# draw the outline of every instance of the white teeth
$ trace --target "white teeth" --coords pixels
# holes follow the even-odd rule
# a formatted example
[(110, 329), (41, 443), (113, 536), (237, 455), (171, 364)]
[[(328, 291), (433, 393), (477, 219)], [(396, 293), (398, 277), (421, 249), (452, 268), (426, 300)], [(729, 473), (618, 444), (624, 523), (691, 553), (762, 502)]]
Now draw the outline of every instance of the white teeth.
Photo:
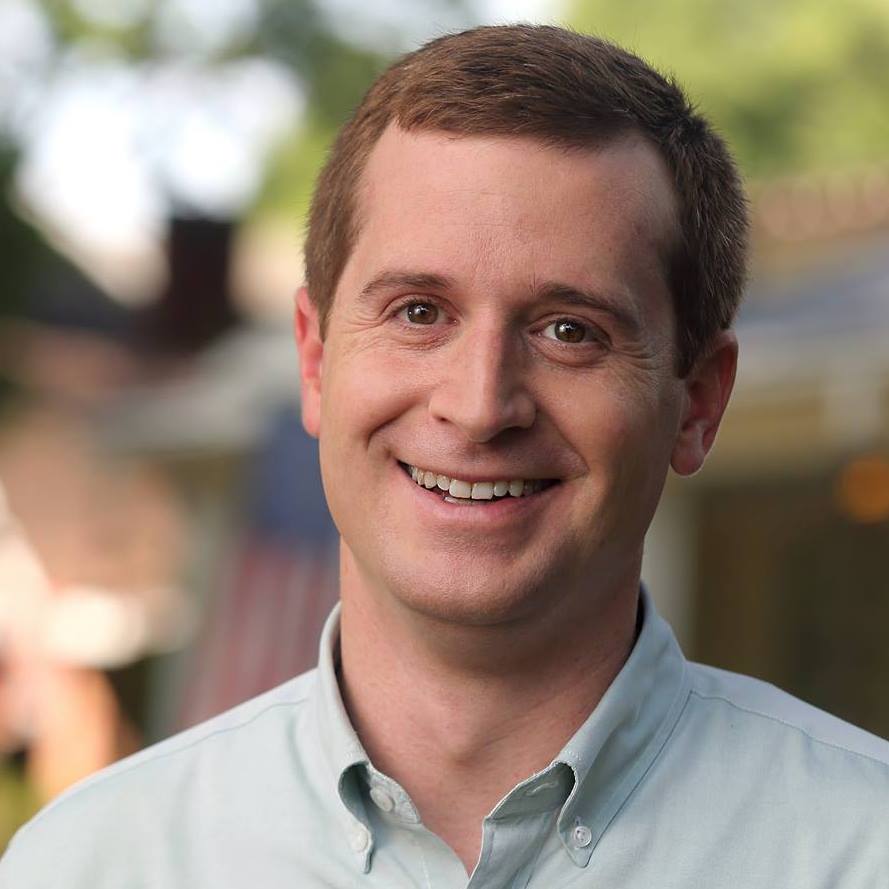
[(493, 498), (494, 484), (491, 482), (480, 482), (472, 484), (471, 495), (471, 499), (476, 500), (489, 500)]
[(450, 484), (449, 489), (449, 494), (454, 497), (463, 498), (467, 499), (471, 498), (472, 488), (471, 484), (469, 482), (453, 479)]
[(430, 490), (437, 488), (454, 498), (468, 500), (491, 500), (495, 497), (503, 497), (507, 495), (519, 497), (542, 490), (543, 484), (539, 479), (532, 480), (516, 479), (508, 481), (478, 482), (472, 483), (458, 479), (452, 479), (447, 476), (413, 466), (407, 466), (410, 476), (417, 484)]

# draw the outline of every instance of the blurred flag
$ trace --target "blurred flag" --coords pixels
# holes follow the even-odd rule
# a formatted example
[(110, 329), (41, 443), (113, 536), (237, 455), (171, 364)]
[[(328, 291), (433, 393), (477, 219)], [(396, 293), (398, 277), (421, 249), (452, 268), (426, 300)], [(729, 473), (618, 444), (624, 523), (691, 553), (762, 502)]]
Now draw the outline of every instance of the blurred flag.
[(317, 660), (317, 646), (323, 624), (338, 597), (338, 538), (324, 499), (319, 473), (316, 442), (304, 433), (297, 411), (290, 407), (277, 414), (247, 476), (245, 528), (220, 572), (219, 590), (211, 605), (203, 637), (195, 653), (195, 662), (185, 689), (178, 727), (193, 725), (313, 667)]

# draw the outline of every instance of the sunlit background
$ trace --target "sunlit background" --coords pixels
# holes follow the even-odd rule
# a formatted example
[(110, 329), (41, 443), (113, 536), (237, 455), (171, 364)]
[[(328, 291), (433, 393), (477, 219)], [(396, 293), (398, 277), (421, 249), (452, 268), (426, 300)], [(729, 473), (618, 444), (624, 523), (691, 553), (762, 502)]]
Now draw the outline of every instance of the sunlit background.
[(0, 846), (22, 820), (76, 779), (312, 666), (319, 629), (336, 596), (335, 540), (318, 482), (315, 449), (299, 428), (295, 353), (288, 330), (292, 295), (302, 276), (301, 242), (311, 183), (336, 128), (389, 59), (429, 38), (472, 24), (517, 21), (555, 22), (612, 37), (678, 77), (736, 148), (753, 200), (755, 268), (739, 327), (743, 357), (734, 401), (707, 469), (690, 481), (671, 480), (649, 538), (643, 576), (691, 657), (768, 679), (879, 734), (889, 735), (889, 66), (889, 6), (882, 0), (781, 0), (475, 0), (0, 0)]

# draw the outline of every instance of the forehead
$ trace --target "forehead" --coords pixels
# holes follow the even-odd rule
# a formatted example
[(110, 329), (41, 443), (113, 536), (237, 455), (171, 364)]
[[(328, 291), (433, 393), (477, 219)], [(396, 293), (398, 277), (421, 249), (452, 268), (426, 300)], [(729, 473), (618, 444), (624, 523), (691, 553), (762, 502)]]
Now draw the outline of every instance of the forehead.
[(405, 131), (391, 124), (370, 154), (360, 184), (357, 205), (358, 236), (342, 278), (378, 274), (380, 263), (426, 271), (507, 279), (510, 275), (555, 278), (618, 275), (643, 287), (642, 278), (654, 274), (665, 287), (665, 263), (677, 233), (676, 197), (665, 166), (657, 151), (640, 136), (623, 136), (594, 149), (554, 147), (536, 139), (457, 135), (436, 131)]

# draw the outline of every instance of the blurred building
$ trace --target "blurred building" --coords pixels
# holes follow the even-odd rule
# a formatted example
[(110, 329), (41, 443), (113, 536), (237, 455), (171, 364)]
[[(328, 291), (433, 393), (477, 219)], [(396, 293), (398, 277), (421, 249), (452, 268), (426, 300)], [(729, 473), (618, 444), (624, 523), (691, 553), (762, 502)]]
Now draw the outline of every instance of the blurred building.
[(271, 325), (240, 328), (205, 351), (195, 362), (189, 379), (128, 391), (105, 419), (104, 436), (118, 450), (153, 460), (176, 483), (189, 506), (191, 555), (187, 583), (204, 619), (195, 645), (159, 666), (152, 732), (157, 737), (204, 719), (314, 666), (322, 624), (337, 598), (338, 549), (336, 533), (324, 502), (315, 442), (304, 433), (299, 415), (297, 359), (289, 326)]
[(736, 389), (714, 451), (699, 477), (671, 484), (651, 533), (644, 572), (693, 658), (767, 679), (853, 722), (889, 737), (889, 517), (889, 169), (874, 169), (852, 176), (774, 183), (755, 192), (757, 270), (737, 326), (742, 353)]
[(3, 231), (29, 255), (10, 255), (6, 286), (15, 286), (15, 300), (5, 301), (0, 331), (0, 378), (3, 384), (0, 418), (0, 750), (2, 754), (1, 841), (25, 814), (80, 778), (142, 746), (149, 658), (185, 643), (194, 624), (192, 604), (179, 583), (184, 550), (183, 513), (176, 491), (153, 463), (108, 450), (98, 436), (96, 420), (118, 392), (156, 369), (152, 351), (137, 344), (142, 326), (137, 314), (123, 309), (73, 265), (59, 255), (3, 205)]

